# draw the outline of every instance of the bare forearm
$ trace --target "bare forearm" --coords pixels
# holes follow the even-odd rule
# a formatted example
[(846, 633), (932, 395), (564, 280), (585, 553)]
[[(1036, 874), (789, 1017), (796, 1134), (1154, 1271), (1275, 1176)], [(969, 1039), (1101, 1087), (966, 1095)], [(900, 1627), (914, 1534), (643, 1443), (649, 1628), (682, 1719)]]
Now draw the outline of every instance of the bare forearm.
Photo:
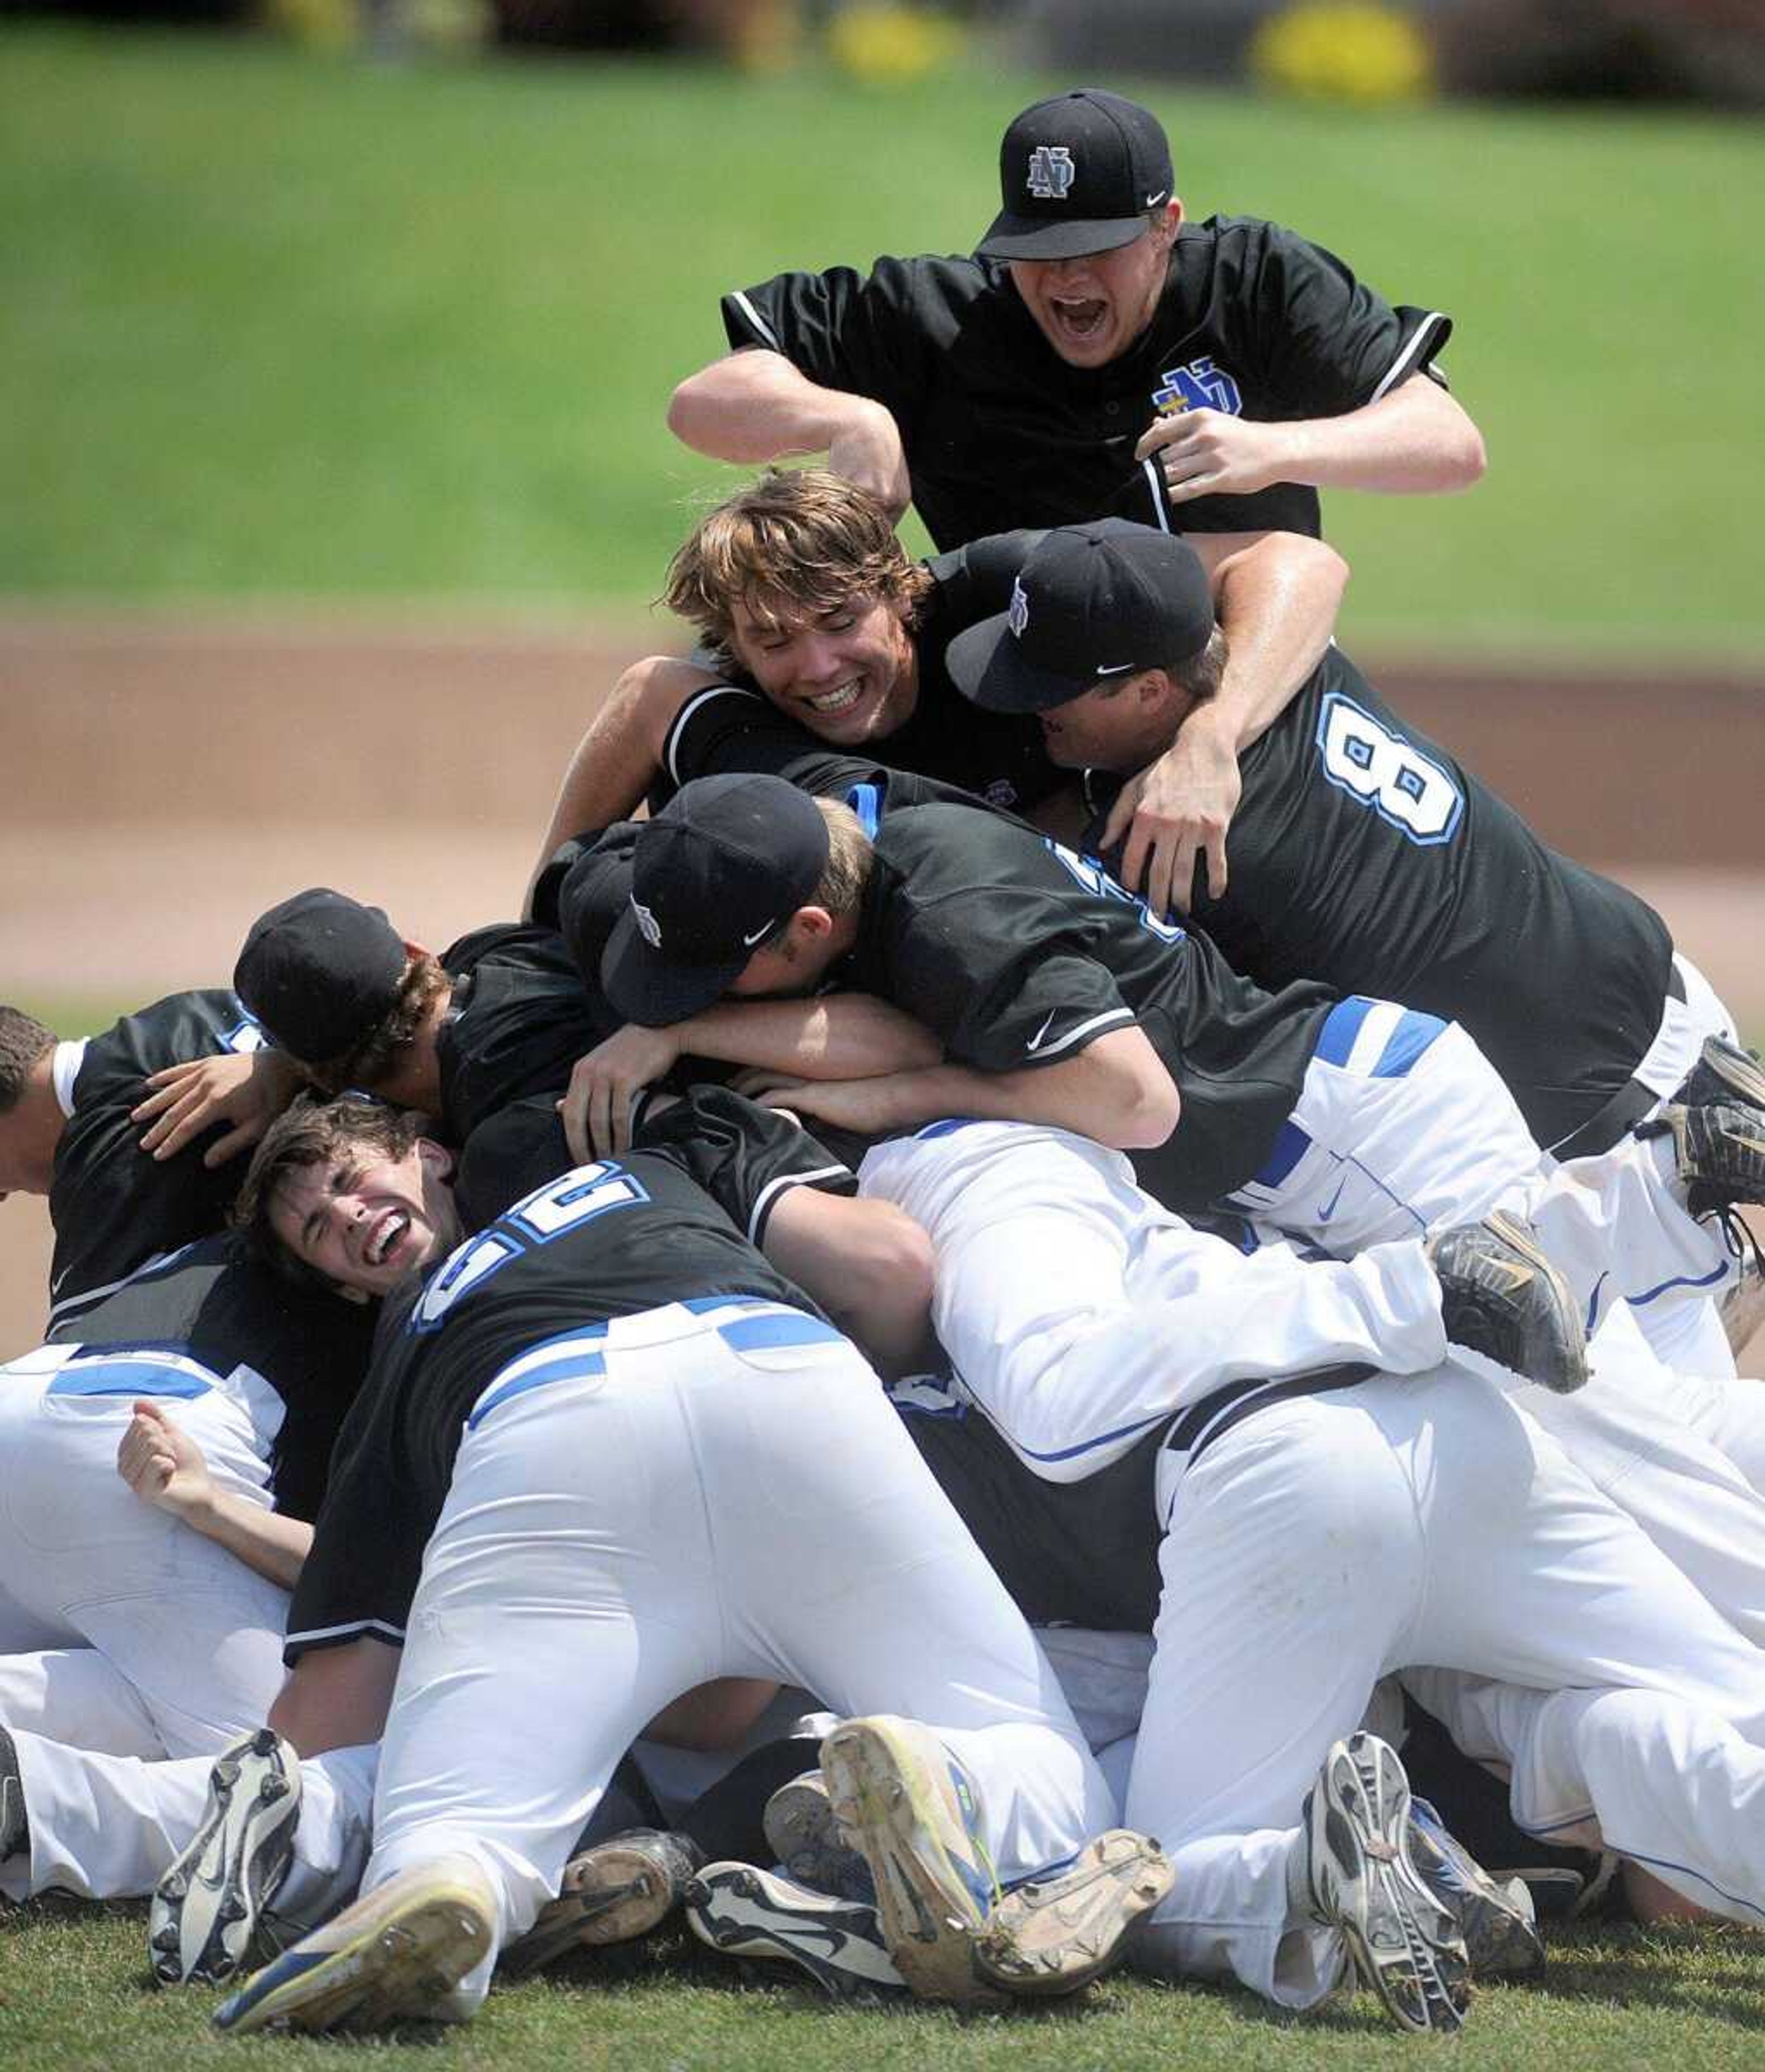
[(928, 1030), (900, 1009), (871, 996), (852, 993), (807, 1001), (783, 1000), (722, 1002), (675, 1026), (680, 1052), (814, 1079), (854, 1080), (934, 1065), (942, 1056), (941, 1045)]
[(1292, 534), (1271, 533), (1224, 560), (1219, 567), (1215, 606), (1230, 652), (1218, 694), (1202, 711), (1220, 730), (1235, 754), (1250, 745), (1277, 719), (1319, 664), (1328, 647), (1349, 574), (1347, 561), (1324, 543)]
[(1415, 376), (1372, 404), (1338, 417), (1302, 421), (1281, 426), (1283, 479), (1320, 487), (1400, 494), (1438, 493), (1467, 488), (1480, 478), (1486, 465), (1483, 440), (1471, 417), (1447, 392), (1426, 376)]
[(190, 1527), (224, 1548), (257, 1572), (286, 1589), (294, 1589), (311, 1544), (314, 1532), (311, 1524), (267, 1509), (229, 1492), (213, 1490), (205, 1501), (179, 1513)]
[(885, 1373), (905, 1373), (922, 1364), (930, 1354), (931, 1307), (935, 1262), (930, 1240), (921, 1227), (894, 1204), (875, 1199), (839, 1198), (808, 1186), (789, 1189), (777, 1203), (766, 1225), (763, 1248), (769, 1261), (817, 1302)]
[(533, 881), (558, 846), (578, 835), (632, 816), (658, 775), (666, 732), (689, 697), (718, 680), (715, 676), (676, 658), (652, 656), (625, 671), (590, 722), (567, 767), (529, 885), (527, 905), (530, 903)]
[(1179, 1109), (1175, 1089), (1160, 1068), (1156, 1075), (1117, 1068), (1111, 1058), (1092, 1056), (1112, 1040), (1105, 1037), (1076, 1057), (1043, 1068), (992, 1074), (948, 1063), (878, 1081), (886, 1128), (900, 1130), (950, 1116), (1045, 1124), (1088, 1136), (1117, 1149), (1149, 1148), (1164, 1142), (1175, 1126)]
[(789, 454), (826, 453), (828, 467), (874, 495), (892, 519), (899, 516), (911, 497), (911, 485), (899, 427), (887, 408), (870, 398), (817, 385), (778, 353), (747, 349), (714, 363), (681, 384), (671, 398), (668, 422), (677, 437), (696, 450), (724, 460), (751, 463)]
[(401, 1657), (402, 1648), (365, 1637), (335, 1648), (315, 1649), (300, 1656), (268, 1712), (268, 1725), (290, 1741), (303, 1758), (334, 1749), (364, 1745), (377, 1741), (382, 1735)]
[(714, 362), (681, 384), (673, 393), (668, 414), (669, 430), (685, 444), (715, 458), (737, 462), (759, 462), (784, 454), (825, 452), (841, 434), (881, 409), (866, 398), (821, 387), (804, 377), (788, 359), (770, 351), (750, 348)]

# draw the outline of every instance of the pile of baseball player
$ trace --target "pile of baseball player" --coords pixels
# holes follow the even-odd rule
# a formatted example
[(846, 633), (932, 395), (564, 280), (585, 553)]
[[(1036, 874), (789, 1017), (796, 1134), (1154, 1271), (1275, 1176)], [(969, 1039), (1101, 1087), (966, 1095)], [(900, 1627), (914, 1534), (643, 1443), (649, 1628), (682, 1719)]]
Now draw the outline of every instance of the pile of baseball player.
[[(674, 392), (673, 430), (727, 461), (826, 456), (743, 480), (681, 546), (666, 596), (701, 645), (636, 664), (601, 703), (564, 778), (519, 922), (485, 926), (436, 956), (353, 897), (308, 888), (245, 926), (232, 985), (163, 1000), (82, 1042), (0, 1008), (0, 1187), (47, 1194), (56, 1238), (47, 1338), (0, 1386), (0, 1880), (9, 1894), (149, 1895), (150, 1963), (163, 1984), (224, 1985), (223, 2030), (358, 2029), (470, 2016), (492, 1979), (686, 1922), (704, 1942), (842, 1996), (988, 2004), (1080, 1991), (1117, 1960), (1157, 1979), (1229, 1980), (1296, 2009), (1360, 1980), (1406, 2029), (1456, 2029), (1477, 1976), (1536, 1971), (1541, 1917), (1595, 1906), (1765, 1922), (1765, 1423), (1724, 1329), (1749, 1256), (1736, 1206), (1765, 1199), (1765, 1075), (1656, 913), (1564, 857), (1375, 692), (1330, 637), (1347, 570), (1318, 536), (1318, 491), (1460, 488), (1482, 472), (1481, 442), (1437, 370), (1446, 317), (1384, 302), (1327, 253), (1261, 220), (1183, 221), (1162, 130), (1143, 108), (1088, 88), (1028, 109), (1005, 133), (1002, 211), (973, 256), (787, 274), (725, 300), (730, 351)], [(915, 563), (894, 530), (911, 499), (940, 549)]]

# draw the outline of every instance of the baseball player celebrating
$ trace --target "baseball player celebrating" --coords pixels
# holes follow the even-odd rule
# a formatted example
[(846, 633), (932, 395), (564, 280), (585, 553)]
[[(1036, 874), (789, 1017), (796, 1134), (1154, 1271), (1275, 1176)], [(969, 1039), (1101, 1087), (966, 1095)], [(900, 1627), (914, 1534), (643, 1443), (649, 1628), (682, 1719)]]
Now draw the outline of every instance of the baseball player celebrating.
[[(943, 665), (945, 645), (968, 626), (1006, 608), (1021, 562), (1036, 535), (1014, 533), (974, 542), (915, 565), (909, 561), (883, 508), (862, 488), (825, 471), (769, 471), (705, 515), (672, 561), (665, 601), (697, 629), (704, 645), (690, 661), (651, 656), (624, 672), (588, 726), (564, 779), (541, 861), (569, 838), (628, 815), (646, 795), (655, 806), (686, 777), (737, 767), (785, 771), (794, 751), (821, 742), (852, 754), (885, 750), (892, 767), (923, 773), (1060, 831), (1076, 829), (1065, 779), (1047, 756), (1039, 729), (1021, 715), (981, 713), (964, 703)], [(1219, 707), (1276, 712), (1305, 680), (1327, 647), (1347, 572), (1345, 563), (1323, 542), (1283, 533), (1254, 539), (1199, 533), (1195, 549), (1208, 567), (1229, 643), (1218, 693)], [(751, 759), (721, 761), (733, 736)]]
[[(1237, 1977), (1287, 2005), (1310, 2005), (1329, 1989), (1365, 1916), (1318, 1922), (1319, 1794), (1309, 1833), (1293, 1817), (1313, 1774), (1341, 1773), (1329, 1745), (1359, 1720), (1376, 1677), (1414, 1659), (1524, 1687), (1511, 1702), (1467, 1680), (1487, 1749), (1512, 1766), (1516, 1817), (1542, 1832), (1593, 1806), (1607, 1846), (1644, 1861), (1691, 1901), (1748, 1923), (1765, 1921), (1755, 1823), (1764, 1772), (1762, 1657), (1523, 1412), (1537, 1392), (1510, 1400), (1446, 1345), (1440, 1297), (1414, 1244), (1378, 1246), (1352, 1263), (1302, 1263), (1283, 1247), (1250, 1256), (1158, 1210), (1134, 1185), (1126, 1161), (1079, 1137), (994, 1121), (940, 1124), (870, 1153), (862, 1184), (923, 1220), (937, 1254), (934, 1317), (966, 1401), (989, 1420), (908, 1414), (923, 1451), (1014, 1594), (1037, 1616), (1154, 1625), (1156, 1647), (1126, 1811), (1171, 1848), (1177, 1878), (1137, 1942), (1137, 1961), (1157, 1971)], [(1451, 2025), (1455, 1951), (1421, 1914), (1424, 1941), (1374, 1938), (1370, 1968), (1406, 2026)], [(1389, 1757), (1362, 1751), (1388, 1826), (1364, 1874), (1403, 1883), (1405, 1791)], [(1431, 1934), (1435, 1962), (1415, 1966)]]
[(1390, 307), (1329, 254), (1273, 224), (1240, 217), (1186, 224), (1163, 130), (1149, 111), (1116, 95), (1086, 88), (1037, 103), (1013, 120), (1000, 149), (1002, 209), (973, 258), (882, 260), (866, 278), (845, 269), (788, 274), (724, 298), (723, 316), (733, 353), (682, 383), (670, 403), (669, 426), (689, 445), (729, 461), (819, 451), (897, 514), (911, 496), (940, 549), (1018, 526), (1055, 524), (1109, 513), (1145, 454), (1156, 452), (1195, 530), (1317, 532), (1319, 486), (1409, 491), (1460, 488), (1482, 472), (1482, 442), (1432, 370), (1451, 325), (1440, 313)]
[[(838, 1086), (806, 1082), (774, 1093), (823, 1120), (882, 1135), (963, 1112), (1055, 1123), (1132, 1151), (1148, 1191), (1178, 1209), (1225, 1203), (1265, 1217), (1332, 1252), (1475, 1218), (1504, 1199), (1532, 1217), (1591, 1325), (1626, 1293), (1709, 1272), (1726, 1258), (1719, 1240), (1686, 1214), (1687, 1181), (1744, 1192), (1759, 1185), (1757, 1133), (1748, 1117), (1719, 1103), (1679, 1111), (1701, 1149), (1635, 1143), (1549, 1175), (1512, 1101), (1462, 1029), (1392, 1005), (1298, 984), (1269, 996), (1228, 971), (1207, 940), (1152, 916), (1092, 864), (1003, 818), (937, 804), (891, 811), (870, 837), (848, 810), (763, 777), (700, 779), (636, 836), (628, 905), (599, 963), (615, 1008), (667, 1031), (654, 1054), (692, 1048), (692, 1013), (722, 996), (810, 990), (829, 975), (913, 1008), (943, 1041), (952, 1063)], [(1574, 1387), (1577, 1361), (1553, 1378)]]
[[(475, 2004), (499, 1945), (533, 1920), (623, 1749), (672, 1696), (722, 1674), (769, 1676), (813, 1689), (845, 1713), (882, 1706), (910, 1719), (853, 1720), (829, 1741), (829, 1783), (874, 1866), (896, 1962), (922, 1991), (973, 1996), (972, 1957), (991, 1910), (982, 1856), (1007, 1881), (1073, 1854), (1110, 1819), (1108, 1794), (1027, 1630), (940, 1497), (860, 1358), (763, 1259), (673, 1160), (651, 1152), (572, 1172), (510, 1203), (501, 1122), (467, 1148), (459, 1191), (481, 1233), (465, 1244), (436, 1158), (419, 1141), (397, 1153), (378, 1120), (345, 1109), (327, 1153), (284, 1171), (274, 1132), (258, 1155), (253, 1209), (311, 1266), (379, 1284), (409, 1275), (389, 1300), (369, 1381), (340, 1441), (329, 1494), (289, 1623), (289, 1655), (345, 1725), (372, 1715), (389, 1692), (364, 1898), (245, 1986), (216, 2017), (224, 2027), (329, 2026)], [(747, 1163), (748, 1211), (802, 1155), (799, 1132)]]
[(158, 1158), (139, 1155), (138, 1125), (155, 1107), (146, 1083), (188, 1062), (221, 1057), (243, 1061), (247, 1075), (274, 1085), (276, 1104), (286, 1101), (296, 1083), (280, 1060), (266, 1054), (258, 1026), (232, 992), (216, 989), (174, 994), (142, 1009), (90, 1038), (64, 1041), (23, 1009), (0, 1005), (0, 1201), (10, 1190), (47, 1195), (55, 1235), (50, 1292), (51, 1334), (85, 1298), (105, 1293), (142, 1264), (221, 1229), (243, 1172), (218, 1170), (215, 1161), (241, 1147), (236, 1139), (210, 1139), (187, 1153), (184, 1147), (208, 1131), (208, 1116)]
[[(1625, 889), (1557, 855), (1446, 752), (1402, 725), (1339, 649), (1331, 648), (1294, 700), (1245, 755), (1229, 878), (1223, 846), (1191, 865), (1195, 884), (1159, 882), (1148, 903), (1188, 907), (1233, 966), (1273, 989), (1307, 976), (1458, 1021), (1500, 1073), (1537, 1139), (1563, 1158), (1610, 1149), (1686, 1082), (1714, 1036), (1714, 1099), (1765, 1108), (1765, 1075), (1734, 1050), (1732, 1019), (1701, 973), (1676, 951), (1661, 918)], [(983, 709), (1040, 716), (1050, 754), (1069, 767), (1129, 775), (1165, 754), (1208, 695), (1216, 625), (1200, 566), (1181, 541), (1125, 524), (1108, 523), (1047, 533), (1024, 557), (1010, 607), (957, 636), (946, 657), (953, 680)], [(1676, 1300), (1681, 1289), (1651, 1289), (1638, 1317), (1663, 1359), (1691, 1372), (1733, 1371), (1720, 1327), (1709, 1305)], [(1094, 853), (1131, 889), (1142, 871), (1135, 844), (1110, 845), (1125, 823), (1116, 812), (1096, 832)], [(1713, 1261), (1708, 1278), (1719, 1285), (1731, 1270)]]

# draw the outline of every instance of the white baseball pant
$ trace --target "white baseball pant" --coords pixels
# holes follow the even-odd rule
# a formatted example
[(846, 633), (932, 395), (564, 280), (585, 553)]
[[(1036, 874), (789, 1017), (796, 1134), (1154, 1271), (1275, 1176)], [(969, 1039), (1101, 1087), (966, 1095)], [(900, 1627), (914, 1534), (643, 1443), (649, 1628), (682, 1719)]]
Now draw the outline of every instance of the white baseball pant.
[[(1173, 1859), (1176, 1881), (1142, 1936), (1137, 1959), (1150, 1970), (1188, 1976), (1231, 1974), (1283, 2004), (1309, 2005), (1335, 1983), (1342, 1960), (1338, 1938), (1306, 1922), (1290, 1901), (1289, 1864), (1303, 1841), (1294, 1817), (1331, 1742), (1355, 1729), (1377, 1679), (1402, 1665), (1424, 1662), (1545, 1691), (1608, 1692), (1624, 1703), (1533, 1723), (1557, 1729), (1552, 1760), (1575, 1777), (1612, 1846), (1644, 1856), (1675, 1889), (1746, 1920), (1765, 1918), (1765, 1656), (1713, 1612), (1697, 1591), (1517, 1407), (1483, 1378), (1450, 1363), (1424, 1376), (1378, 1377), (1349, 1390), (1271, 1403), (1187, 1459), (1172, 1453), (1162, 1466), (1162, 1597), (1145, 1715), (1125, 1800), (1128, 1823), (1159, 1835)], [(1673, 1725), (1616, 1753), (1623, 1725), (1647, 1719)], [(1524, 1721), (1514, 1725), (1516, 1770), (1536, 1761)], [(1692, 1758), (1679, 1770), (1664, 1759), (1669, 1747)]]
[[(865, 1362), (831, 1327), (775, 1305), (734, 1301), (700, 1314), (680, 1304), (623, 1320), (512, 1365), (490, 1383), (468, 1420), (447, 1501), (426, 1552), (383, 1744), (367, 1889), (438, 1856), (463, 1851), (480, 1863), (497, 1897), (499, 1943), (525, 1929), (550, 1893), (618, 1758), (662, 1704), (720, 1675), (767, 1675), (812, 1690), (838, 1713), (899, 1712), (932, 1726), (976, 1779), (997, 1871), (1008, 1881), (1068, 1856), (1114, 1817), (1113, 1803), (1028, 1628), (921, 1462)], [(482, 1995), (495, 1951), (463, 1984), (467, 2003)]]
[[(1166, 1591), (1127, 1816), (1179, 1848), (1178, 1883), (1150, 1941), (1155, 1963), (1203, 1974), (1231, 1969), (1263, 1992), (1303, 2005), (1329, 1988), (1341, 1961), (1334, 1937), (1289, 1928), (1287, 1885), (1294, 1814), (1331, 1740), (1358, 1723), (1376, 1679), (1423, 1647), (1485, 1649), (1488, 1673), (1603, 1684), (1650, 1675), (1717, 1703), (1688, 1716), (1717, 1744), (1725, 1708), (1747, 1712), (1765, 1695), (1765, 1663), (1533, 1425), (1508, 1411), (1494, 1383), (1452, 1367), (1410, 1383), (1384, 1377), (1339, 1395), (1266, 1407), (1235, 1427), (1259, 1380), (1354, 1358), (1431, 1364), (1441, 1350), (1437, 1289), (1415, 1244), (1383, 1245), (1352, 1264), (1301, 1263), (1283, 1246), (1247, 1259), (1150, 1205), (1115, 1154), (1060, 1132), (979, 1123), (878, 1147), (862, 1169), (864, 1190), (901, 1202), (926, 1223), (939, 1255), (935, 1316), (965, 1382), (1030, 1464), (1055, 1479), (1092, 1471), (1162, 1413), (1224, 1391), (1193, 1486), (1183, 1484), (1161, 1556)], [(1458, 1607), (1438, 1585), (1393, 1619), (1426, 1556), (1478, 1612), (1454, 1632)], [(1717, 1839), (1668, 1795), (1693, 1861), (1717, 1862)], [(1640, 1437), (1608, 1447), (1615, 1483), (1642, 1482)], [(1313, 1683), (1298, 1638), (1316, 1628), (1339, 1680)], [(1609, 1576), (1637, 1592), (1638, 1636), (1613, 1616)], [(1397, 1471), (1426, 1432), (1430, 1458), (1404, 1489)], [(1707, 1496), (1655, 1478), (1694, 1520)], [(1375, 1557), (1353, 1562), (1360, 1503)], [(1405, 1413), (1388, 1433), (1368, 1416), (1393, 1398)], [(1211, 1428), (1191, 1416), (1187, 1444), (1205, 1448)], [(1496, 1556), (1534, 1581), (1516, 1593)], [(1577, 1404), (1526, 1389), (1524, 1397), (1565, 1412)], [(1761, 1507), (1738, 1495), (1756, 1540)], [(1184, 1796), (1199, 1774), (1210, 1786), (1198, 1801)], [(1727, 1750), (1731, 1776), (1751, 1762)], [(1440, 1398), (1435, 1424), (1417, 1404)], [(1240, 1800), (1264, 1809), (1245, 1824)]]
[(1461, 1026), (1359, 996), (1339, 1002), (1327, 1018), (1291, 1116), (1259, 1174), (1226, 1203), (1340, 1257), (1372, 1244), (1477, 1219), (1500, 1207), (1528, 1218), (1575, 1295), (1590, 1334), (1618, 1303), (1627, 1304), (1651, 1343), (1670, 1365), (1698, 1357), (1692, 1371), (1734, 1371), (1712, 1304), (1735, 1280), (1738, 1269), (1718, 1229), (1692, 1219), (1674, 1180), (1671, 1140), (1626, 1138), (1610, 1152), (1557, 1165), (1538, 1148), (1504, 1084)]
[(269, 1507), (267, 1453), (282, 1414), (282, 1400), (247, 1367), (222, 1378), (173, 1351), (47, 1346), (0, 1370), (0, 1565), (10, 1602), (23, 1618), (0, 1638), (0, 1720), (32, 1733), (120, 1754), (152, 1757), (212, 1753), (262, 1720), (282, 1684), (281, 1652), (288, 1595), (225, 1549), (135, 1495), (117, 1473), (117, 1451), (137, 1396), (163, 1400), (202, 1448), (212, 1474), (226, 1489)]

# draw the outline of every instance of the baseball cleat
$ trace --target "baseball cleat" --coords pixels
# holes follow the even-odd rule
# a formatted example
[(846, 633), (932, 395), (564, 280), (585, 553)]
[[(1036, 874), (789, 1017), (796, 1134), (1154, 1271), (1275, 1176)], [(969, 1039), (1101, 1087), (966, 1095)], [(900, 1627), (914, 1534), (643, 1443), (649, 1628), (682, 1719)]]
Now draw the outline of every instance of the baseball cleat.
[(1059, 1995), (1077, 1992), (1111, 1969), (1121, 1955), (1129, 1928), (1170, 1891), (1173, 1868), (1156, 1842), (1129, 1831), (1114, 1830), (1093, 1839), (1067, 1869), (1015, 1885), (995, 1907), (987, 1927), (975, 1945), (974, 1962), (981, 1976), (1018, 1995)]
[(211, 1774), (207, 1801), (194, 1836), (158, 1884), (149, 1906), (149, 1957), (154, 1979), (159, 1985), (220, 1984), (232, 1978), (256, 1942), (263, 1912), (283, 1881), (291, 1858), (301, 1798), (299, 1758), (290, 1744), (265, 1727), (235, 1743), (216, 1760)]
[(1672, 1104), (1685, 1107), (1722, 1104), (1748, 1108), (1765, 1114), (1765, 1070), (1757, 1054), (1713, 1034), (1704, 1040), (1698, 1063), (1671, 1098)]
[(788, 1878), (743, 1864), (727, 1862), (709, 1865), (688, 1884), (685, 1897), (685, 1916), (696, 1937), (726, 1955), (788, 1962), (805, 1972), (832, 1997), (847, 2001), (908, 1997), (911, 1991), (892, 1958), (874, 1907), (819, 1893)]
[(973, 1781), (931, 1731), (916, 1722), (885, 1715), (843, 1722), (823, 1741), (821, 1765), (835, 1816), (870, 1866), (878, 1897), (878, 1916), (885, 1941), (901, 1974), (920, 1997), (962, 2003), (994, 2004), (998, 1996), (973, 1970), (973, 1946), (987, 1924), (1000, 1891), (984, 1840), (982, 1813)]
[(1688, 1210), (1694, 1215), (1738, 1205), (1765, 1202), (1765, 1112), (1729, 1101), (1689, 1106), (1670, 1103), (1636, 1130), (1639, 1137), (1670, 1133), (1673, 1142), (1677, 1178), (1686, 1187)]
[(669, 1832), (634, 1828), (574, 1856), (563, 1872), (559, 1897), (541, 1909), (532, 1928), (502, 1953), (504, 1967), (521, 1975), (533, 1972), (570, 1948), (604, 1947), (637, 1938), (658, 1927), (682, 1900), (688, 1882), (703, 1861), (701, 1852), (689, 1838)]
[(1359, 1733), (1333, 1745), (1304, 1807), (1307, 1877), (1314, 1918), (1342, 1933), (1358, 1973), (1376, 1990), (1399, 2025), (1414, 2033), (1457, 2030), (1463, 2024), (1471, 1989), (1464, 1938), (1453, 1914), (1436, 1897), (1410, 1856), (1410, 1791), (1401, 1764), (1391, 1748), (1372, 1735)]
[(3, 1727), (0, 1727), (0, 1860), (25, 1851), (30, 1846), (30, 1832), (22, 1774), (12, 1737)]
[(232, 2034), (287, 2029), (307, 2033), (377, 2029), (402, 2021), (458, 2017), (452, 1991), (491, 1949), (495, 1938), (496, 1902), (485, 1875), (473, 1858), (449, 1855), (401, 1873), (375, 1889), (258, 1971), (216, 2009), (213, 2025)]
[(1464, 1939), (1473, 1977), (1533, 1978), (1545, 1968), (1545, 1951), (1536, 1926), (1536, 1909), (1525, 1883), (1517, 1877), (1504, 1884), (1487, 1874), (1447, 1829), (1429, 1801), (1412, 1797), (1409, 1839), (1410, 1858), (1441, 1906), (1456, 1918)]
[(1586, 1331), (1565, 1278), (1543, 1250), (1531, 1226), (1521, 1219), (1498, 1210), (1479, 1223), (1455, 1226), (1429, 1239), (1428, 1252), (1441, 1287), (1442, 1320), (1449, 1342), (1483, 1355), (1560, 1395), (1578, 1390), (1587, 1380)]
[(808, 1771), (774, 1791), (765, 1808), (763, 1824), (766, 1840), (776, 1860), (792, 1881), (817, 1891), (874, 1907), (876, 1889), (864, 1857), (845, 1840), (835, 1819), (825, 1782), (818, 1771)]

